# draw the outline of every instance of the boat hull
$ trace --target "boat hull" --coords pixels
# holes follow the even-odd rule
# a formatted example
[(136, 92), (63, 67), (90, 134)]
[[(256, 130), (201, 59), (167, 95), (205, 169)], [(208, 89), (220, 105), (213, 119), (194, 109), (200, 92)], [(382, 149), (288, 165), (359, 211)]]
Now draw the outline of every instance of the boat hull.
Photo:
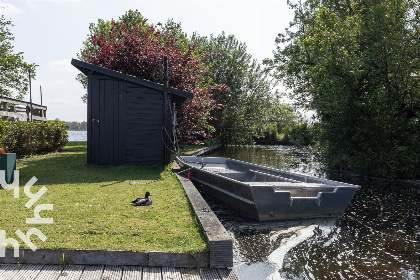
[(177, 161), (183, 168), (191, 168), (192, 179), (199, 190), (225, 204), (261, 221), (331, 216), (339, 217), (343, 213), (359, 187), (354, 185), (327, 180), (309, 176), (287, 172), (230, 159), (222, 158), (177, 157)]

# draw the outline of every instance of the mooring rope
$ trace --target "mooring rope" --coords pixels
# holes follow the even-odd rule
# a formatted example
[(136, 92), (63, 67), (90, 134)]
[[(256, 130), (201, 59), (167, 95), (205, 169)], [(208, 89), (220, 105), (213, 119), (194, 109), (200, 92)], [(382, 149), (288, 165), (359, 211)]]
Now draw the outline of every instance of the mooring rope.
[[(174, 141), (172, 141), (171, 137), (165, 126), (162, 126), (161, 135), (162, 141), (165, 148), (173, 153), (180, 158), (185, 161), (182, 157), (180, 153), (180, 150), (177, 144), (178, 143), (177, 139), (174, 139)], [(191, 167), (186, 169), (161, 178), (160, 178), (150, 182), (145, 183), (141, 182), (131, 182), (128, 184), (132, 185), (136, 184), (147, 185), (157, 182), (182, 173), (190, 170), (194, 168), (195, 167)], [(176, 150), (174, 150), (167, 146), (164, 139), (164, 134), (165, 132), (170, 142), (175, 149)], [(172, 109), (170, 105), (169, 106), (171, 113), (171, 117), (173, 114)], [(177, 134), (175, 129), (174, 138), (178, 138), (177, 137)], [(204, 164), (203, 160), (202, 158), (201, 168), (203, 168)]]
[(145, 183), (141, 182), (131, 182), (128, 184), (132, 185), (135, 184), (139, 184), (146, 185), (154, 183), (168, 178), (182, 173), (190, 170), (194, 168), (193, 167), (177, 172), (176, 172), (172, 174), (155, 180), (150, 182)]

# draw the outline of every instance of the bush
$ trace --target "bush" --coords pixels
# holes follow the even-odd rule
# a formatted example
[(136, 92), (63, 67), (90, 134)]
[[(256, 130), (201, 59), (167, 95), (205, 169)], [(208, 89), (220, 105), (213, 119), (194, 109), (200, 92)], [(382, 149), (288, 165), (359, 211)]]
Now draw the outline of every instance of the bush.
[(254, 138), (256, 144), (261, 145), (274, 145), (282, 143), (279, 138), (280, 137), (276, 127), (272, 125), (270, 125), (267, 129), (266, 131), (262, 132), (262, 136)]
[(288, 133), (287, 138), (290, 144), (296, 146), (300, 147), (301, 146), (308, 146), (312, 144), (313, 144), (314, 140), (312, 128), (308, 126), (307, 122), (305, 122), (292, 127)]
[(218, 144), (222, 143), (221, 142), (220, 137), (213, 137), (215, 138), (211, 137), (213, 138), (207, 138), (207, 139), (203, 141), (204, 145), (209, 147), (210, 146)]
[(68, 141), (67, 130), (67, 123), (60, 121), (34, 122), (28, 122), (18, 121), (16, 122), (0, 121), (0, 146), (7, 152), (16, 153), (18, 157), (24, 157), (22, 156), (41, 154), (58, 151), (62, 150)]

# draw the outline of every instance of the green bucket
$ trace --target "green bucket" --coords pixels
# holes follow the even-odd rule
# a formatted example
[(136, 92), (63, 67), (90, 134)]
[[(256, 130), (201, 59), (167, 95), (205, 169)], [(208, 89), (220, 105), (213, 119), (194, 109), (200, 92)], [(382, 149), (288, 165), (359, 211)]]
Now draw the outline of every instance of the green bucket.
[(0, 154), (0, 170), (4, 170), (5, 172), (5, 180), (7, 184), (9, 184), (13, 183), (14, 179), (14, 172), (16, 169), (16, 154), (14, 153), (3, 153), (5, 154)]

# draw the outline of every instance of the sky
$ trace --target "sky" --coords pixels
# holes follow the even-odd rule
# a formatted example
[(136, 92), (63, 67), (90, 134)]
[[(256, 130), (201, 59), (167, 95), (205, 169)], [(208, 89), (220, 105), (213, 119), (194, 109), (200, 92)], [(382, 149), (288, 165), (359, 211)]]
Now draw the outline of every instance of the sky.
[[(88, 37), (89, 23), (97, 23), (98, 19), (110, 20), (117, 19), (130, 9), (139, 11), (152, 24), (163, 23), (170, 19), (181, 24), (183, 31), (190, 35), (196, 32), (202, 36), (217, 35), (223, 32), (235, 35), (238, 40), (246, 43), (248, 52), (255, 58), (261, 62), (264, 58), (271, 58), (275, 45), (275, 39), (279, 33), (283, 33), (293, 17), (293, 11), (288, 8), (286, 0), (171, 0), (52, 0), (0, 0), (0, 11), (6, 18), (11, 20), (14, 26), (10, 28), (15, 38), (12, 44), (15, 52), (23, 52), (24, 60), (29, 63), (36, 63), (38, 66), (35, 79), (32, 83), (32, 99), (34, 103), (41, 104), (40, 87), (42, 88), (42, 97), (43, 105), (47, 106), (47, 118), (68, 121), (87, 121), (87, 108), (80, 98), (86, 91), (75, 78), (79, 71), (70, 64), (72, 58), (76, 58), (82, 47), (82, 42)], [(29, 102), (29, 93), (25, 99)]]

